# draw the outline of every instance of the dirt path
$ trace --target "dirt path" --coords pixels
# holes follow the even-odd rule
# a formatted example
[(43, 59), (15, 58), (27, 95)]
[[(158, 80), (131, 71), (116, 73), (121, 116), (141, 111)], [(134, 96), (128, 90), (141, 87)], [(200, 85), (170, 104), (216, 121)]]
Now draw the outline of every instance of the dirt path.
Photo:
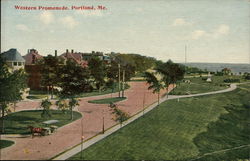
[[(112, 127), (117, 123), (112, 120), (112, 116), (110, 113), (108, 105), (92, 104), (88, 103), (89, 100), (99, 99), (103, 98), (107, 98), (111, 96), (109, 93), (108, 95), (91, 97), (83, 98), (80, 101), (80, 106), (76, 109), (84, 115), (83, 119), (78, 120), (59, 128), (57, 132), (51, 135), (42, 137), (34, 137), (33, 140), (30, 136), (26, 137), (13, 137), (3, 136), (1, 138), (15, 141), (15, 145), (2, 149), (1, 160), (46, 160), (52, 158), (53, 156), (73, 147), (81, 142), (81, 120), (83, 121), (83, 135), (85, 136), (84, 141), (96, 135), (102, 131), (102, 119), (104, 114), (105, 125), (105, 129)], [(131, 115), (133, 115), (142, 110), (143, 106), (143, 98), (145, 92), (145, 101), (144, 105), (147, 106), (157, 101), (157, 94), (153, 94), (152, 91), (147, 90), (147, 86), (145, 82), (130, 82), (131, 88), (125, 91), (125, 95), (127, 99), (121, 102), (117, 103), (118, 107), (127, 112)], [(36, 109), (40, 106), (38, 101), (24, 101), (17, 104), (16, 111)], [(167, 91), (162, 91), (161, 95), (166, 92)]]
[(244, 145), (236, 147), (225, 149), (212, 152), (203, 154), (203, 155), (194, 159), (193, 159), (189, 161), (197, 160), (206, 156), (207, 156), (215, 154), (229, 151), (237, 149), (240, 149), (245, 147), (249, 147), (250, 145), (250, 144), (248, 145)]

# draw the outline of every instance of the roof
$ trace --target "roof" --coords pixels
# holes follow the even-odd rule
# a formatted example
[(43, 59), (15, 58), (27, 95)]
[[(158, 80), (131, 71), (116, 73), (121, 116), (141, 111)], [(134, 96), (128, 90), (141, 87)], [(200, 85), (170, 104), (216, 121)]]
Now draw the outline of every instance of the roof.
[(1, 53), (1, 56), (6, 59), (6, 61), (21, 62), (25, 62), (25, 58), (24, 60), (23, 58), (19, 52), (17, 51), (18, 50), (13, 48), (5, 52)]
[[(31, 49), (29, 53), (22, 57), (25, 59), (25, 64), (28, 65), (35, 63), (33, 61), (33, 59), (35, 59), (34, 61), (38, 60), (39, 59), (43, 58), (43, 56), (39, 55), (37, 51), (33, 49)], [(33, 57), (34, 55), (34, 58)]]
[(62, 58), (70, 59), (73, 60), (78, 64), (83, 67), (87, 67), (88, 64), (89, 63), (84, 60), (82, 60), (82, 56), (78, 53), (71, 53), (67, 52), (69, 53), (64, 53), (61, 55), (59, 56)]

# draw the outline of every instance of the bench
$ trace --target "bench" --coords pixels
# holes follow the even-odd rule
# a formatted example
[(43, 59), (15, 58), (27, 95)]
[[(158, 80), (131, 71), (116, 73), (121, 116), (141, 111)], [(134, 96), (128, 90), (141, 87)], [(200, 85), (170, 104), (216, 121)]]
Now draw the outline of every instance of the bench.
[[(54, 132), (57, 130), (58, 127), (54, 125), (51, 125), (52, 124), (60, 122), (58, 120), (48, 120), (43, 122), (44, 124), (46, 124), (46, 126), (49, 126), (50, 130), (52, 134)], [(50, 126), (49, 125), (50, 125)]]

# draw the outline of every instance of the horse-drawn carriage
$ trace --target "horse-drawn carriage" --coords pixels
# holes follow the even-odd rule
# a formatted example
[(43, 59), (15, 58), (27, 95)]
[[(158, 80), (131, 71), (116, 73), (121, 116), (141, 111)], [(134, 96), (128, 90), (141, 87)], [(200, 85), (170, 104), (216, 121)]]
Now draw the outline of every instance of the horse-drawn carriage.
[(44, 136), (49, 135), (53, 133), (57, 130), (58, 127), (54, 125), (51, 125), (51, 124), (59, 122), (58, 120), (49, 120), (44, 122), (42, 123), (44, 123), (46, 127), (37, 127), (29, 126), (27, 127), (31, 130), (32, 138), (34, 137), (34, 134), (39, 134), (40, 136)]

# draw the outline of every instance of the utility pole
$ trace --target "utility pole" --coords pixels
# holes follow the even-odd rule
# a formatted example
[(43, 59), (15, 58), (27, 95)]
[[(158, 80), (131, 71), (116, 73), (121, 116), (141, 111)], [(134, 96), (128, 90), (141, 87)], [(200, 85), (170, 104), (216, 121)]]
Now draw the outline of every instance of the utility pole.
[(123, 68), (123, 76), (122, 89), (122, 97), (124, 97), (125, 83), (125, 70)]
[(104, 124), (104, 109), (102, 110), (103, 116), (103, 120), (102, 133), (104, 134), (105, 129)]
[(144, 89), (143, 102), (143, 114), (144, 116), (144, 112), (145, 108), (144, 109), (145, 103), (145, 91)]
[(84, 140), (83, 131), (83, 117), (82, 115), (81, 124), (81, 153), (80, 158), (83, 159), (82, 157), (84, 156), (82, 156), (83, 150), (83, 138)]
[(120, 93), (120, 64), (118, 64), (118, 86), (119, 96), (119, 98), (121, 94)]
[(186, 72), (188, 68), (187, 65), (187, 46), (185, 44), (185, 70)]
[(185, 66), (187, 63), (187, 46), (185, 44)]

